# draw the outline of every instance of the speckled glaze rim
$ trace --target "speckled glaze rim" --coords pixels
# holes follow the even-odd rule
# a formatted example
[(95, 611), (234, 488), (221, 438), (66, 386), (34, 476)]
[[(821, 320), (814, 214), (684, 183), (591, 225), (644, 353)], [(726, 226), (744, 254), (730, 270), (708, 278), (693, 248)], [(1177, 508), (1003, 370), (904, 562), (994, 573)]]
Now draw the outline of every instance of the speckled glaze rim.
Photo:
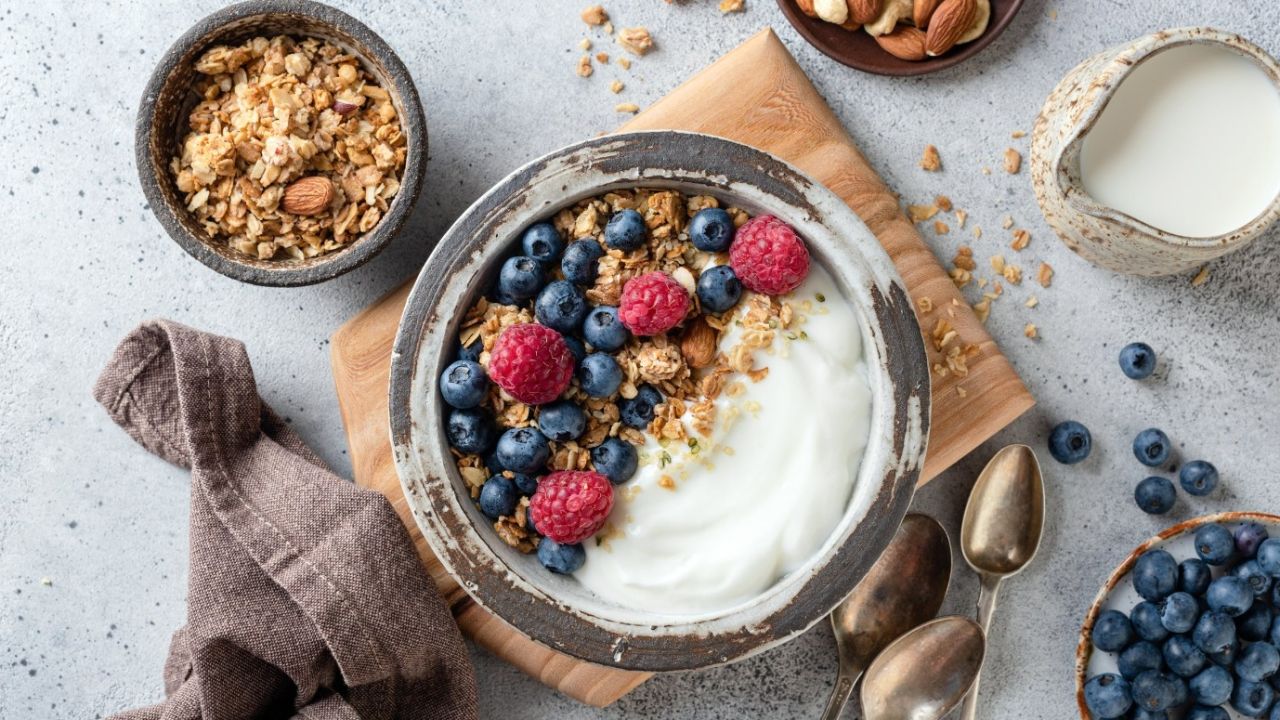
[[(973, 41), (940, 56), (920, 61), (908, 61), (897, 58), (882, 50), (876, 42), (862, 30), (850, 31), (819, 19), (807, 16), (796, 7), (795, 0), (777, 0), (777, 4), (788, 21), (804, 39), (826, 56), (849, 68), (877, 75), (896, 77), (909, 77), (925, 75), (953, 67), (980, 53), (1000, 36), (1012, 22), (1023, 5), (1024, 0), (992, 0), (992, 15), (990, 24), (985, 32)], [(866, 37), (855, 39), (862, 45), (877, 52), (874, 63), (862, 59), (868, 52), (847, 50), (845, 45), (833, 41), (834, 31), (847, 35), (860, 34)], [(855, 38), (834, 36), (852, 42)]]
[[(193, 257), (219, 273), (247, 283), (268, 286), (302, 286), (331, 279), (369, 262), (397, 235), (419, 198), (427, 161), (427, 127), (419, 96), (408, 70), (390, 47), (375, 33), (355, 18), (327, 5), (309, 0), (250, 0), (215, 11), (186, 31), (162, 56), (147, 85), (137, 115), (135, 138), (136, 165), (147, 202), (168, 234)], [(333, 41), (354, 53), (393, 98), (408, 150), (400, 188), (382, 219), (372, 230), (340, 250), (302, 261), (284, 260), (264, 261), (242, 255), (208, 240), (203, 230), (187, 211), (167, 166), (184, 128), (190, 94), (178, 87), (189, 80), (186, 69), (210, 46), (260, 32), (259, 24), (267, 26), (269, 32), (318, 37)]]
[[(930, 381), (924, 345), (908, 294), (888, 256), (870, 231), (839, 197), (779, 159), (749, 147), (707, 135), (658, 131), (601, 137), (566, 147), (521, 168), (486, 193), (449, 229), (426, 264), (409, 297), (393, 347), (389, 403), (393, 453), (409, 508), (438, 559), (477, 603), (538, 642), (592, 663), (635, 670), (662, 671), (701, 668), (744, 658), (800, 634), (824, 617), (849, 593), (887, 545), (905, 515), (923, 463), (929, 423)], [(564, 206), (611, 189), (636, 186), (663, 187), (713, 194), (753, 212), (769, 211), (795, 226), (808, 240), (812, 255), (829, 270), (863, 315), (864, 344), (874, 400), (871, 433), (853, 498), (840, 526), (811, 563), (787, 576), (752, 602), (723, 612), (691, 617), (649, 614), (604, 603), (570, 578), (556, 576), (501, 542), (473, 503), (448, 451), (436, 378), (452, 357), (462, 312), (481, 292), (522, 229)]]
[(1087, 613), (1080, 633), (1076, 653), (1075, 675), (1076, 679), (1076, 699), (1081, 720), (1093, 720), (1084, 701), (1084, 689), (1089, 661), (1092, 655), (1091, 631), (1104, 603), (1116, 587), (1126, 578), (1141, 555), (1156, 546), (1172, 538), (1192, 532), (1204, 525), (1214, 523), (1234, 523), (1252, 521), (1280, 525), (1280, 515), (1250, 511), (1232, 511), (1201, 516), (1173, 525), (1139, 545), (1125, 559), (1110, 575), (1096, 596)]
[[(1084, 186), (1080, 173), (1080, 160), (1084, 139), (1096, 124), (1125, 78), (1121, 78), (1111, 92), (1101, 95), (1082, 117), (1073, 134), (1064, 139), (1053, 175), (1069, 207), (1079, 213), (1130, 226), (1162, 242), (1174, 251), (1180, 248), (1202, 249), (1232, 246), (1247, 243), (1263, 233), (1280, 218), (1280, 192), (1260, 214), (1248, 223), (1230, 232), (1210, 237), (1196, 237), (1184, 236), (1157, 228), (1127, 214), (1099, 203), (1083, 190)], [(1148, 59), (1172, 49), (1191, 44), (1217, 45), (1254, 61), (1271, 79), (1280, 93), (1280, 64), (1265, 50), (1238, 34), (1204, 26), (1190, 26), (1158, 31), (1137, 39), (1115, 54), (1109, 64), (1127, 66), (1126, 76)], [(1073, 184), (1081, 192), (1066, 192)], [(1113, 48), (1103, 53), (1117, 52)]]

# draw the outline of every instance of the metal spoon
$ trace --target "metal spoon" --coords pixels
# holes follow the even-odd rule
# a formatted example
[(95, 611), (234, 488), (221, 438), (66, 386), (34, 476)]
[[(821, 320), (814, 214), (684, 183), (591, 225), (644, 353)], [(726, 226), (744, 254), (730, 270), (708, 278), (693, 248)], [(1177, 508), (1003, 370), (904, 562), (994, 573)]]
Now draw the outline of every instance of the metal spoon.
[(984, 658), (986, 643), (984, 633), (974, 621), (966, 617), (948, 616), (924, 624), (898, 639), (882, 651), (868, 669), (861, 690), (863, 720), (938, 720), (956, 707), (977, 678)]
[(919, 514), (908, 514), (884, 552), (850, 595), (832, 613), (831, 620), (839, 652), (839, 675), (822, 720), (836, 720), (852, 693), (855, 683), (878, 653), (902, 634), (936, 616), (947, 590), (951, 571), (951, 548), (947, 533), (933, 518)]
[[(1045, 510), (1044, 486), (1040, 469), (1035, 453), (1026, 445), (1011, 445), (998, 452), (981, 473), (970, 495), (962, 522), (961, 545), (965, 561), (980, 575), (981, 585), (978, 608), (978, 620), (984, 633), (989, 631), (1001, 580), (1020, 572), (1034, 558), (1042, 535)], [(961, 716), (962, 720), (974, 720), (976, 713), (979, 682), (976, 677)]]

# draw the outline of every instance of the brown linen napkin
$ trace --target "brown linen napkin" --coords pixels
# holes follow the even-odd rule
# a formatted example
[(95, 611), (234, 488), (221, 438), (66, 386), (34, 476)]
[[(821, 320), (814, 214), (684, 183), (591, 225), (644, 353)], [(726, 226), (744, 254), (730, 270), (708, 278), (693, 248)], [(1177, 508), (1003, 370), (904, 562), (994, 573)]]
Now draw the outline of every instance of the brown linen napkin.
[(383, 495), (357, 487), (333, 474), (259, 397), (244, 344), (164, 320), (145, 323), (123, 339), (95, 386), (94, 394), (120, 426), (151, 452), (192, 471), (188, 623), (174, 635), (165, 672), (165, 702), (114, 716), (123, 719), (207, 720), (302, 717), (310, 720), (393, 719), (469, 719), (477, 717), (475, 676), (455, 621), (423, 571), (406, 531)]

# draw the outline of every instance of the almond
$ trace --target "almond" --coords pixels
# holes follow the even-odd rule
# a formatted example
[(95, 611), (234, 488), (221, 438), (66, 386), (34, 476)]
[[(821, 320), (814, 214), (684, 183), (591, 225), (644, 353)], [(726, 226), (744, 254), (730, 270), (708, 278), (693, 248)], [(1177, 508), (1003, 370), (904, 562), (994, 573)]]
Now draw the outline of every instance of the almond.
[(926, 52), (928, 56), (935, 57), (944, 54), (953, 48), (964, 34), (970, 30), (978, 15), (978, 7), (977, 0), (943, 0), (930, 18), (926, 39)]
[(796, 0), (796, 5), (801, 11), (801, 12), (810, 17), (817, 17), (817, 13), (814, 7), (813, 0)]
[(848, 24), (856, 24), (861, 25), (873, 21), (879, 16), (882, 9), (883, 0), (846, 0), (848, 8)]
[(334, 187), (331, 181), (323, 176), (310, 176), (299, 179), (287, 186), (283, 192), (282, 207), (285, 212), (292, 214), (306, 216), (315, 215), (325, 211), (333, 200), (334, 194)]
[(882, 49), (897, 58), (908, 61), (920, 61), (926, 59), (925, 44), (926, 34), (920, 29), (902, 24), (892, 33), (885, 35), (877, 36), (875, 39)]
[(916, 27), (922, 30), (927, 29), (930, 20), (942, 0), (914, 0), (913, 17), (913, 21)]
[(680, 348), (688, 366), (695, 369), (707, 367), (714, 363), (717, 353), (717, 332), (702, 317), (698, 317), (689, 324), (681, 339)]

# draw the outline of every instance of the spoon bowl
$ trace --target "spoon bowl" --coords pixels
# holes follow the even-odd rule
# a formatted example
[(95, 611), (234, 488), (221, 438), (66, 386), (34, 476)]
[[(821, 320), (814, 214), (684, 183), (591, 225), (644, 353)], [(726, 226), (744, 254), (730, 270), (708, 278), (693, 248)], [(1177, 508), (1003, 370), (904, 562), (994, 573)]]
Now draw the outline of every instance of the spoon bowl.
[(862, 709), (865, 720), (939, 720), (959, 704), (977, 678), (985, 655), (986, 640), (983, 631), (974, 621), (964, 617), (948, 616), (924, 624), (897, 639), (880, 653), (867, 670), (861, 692)]

